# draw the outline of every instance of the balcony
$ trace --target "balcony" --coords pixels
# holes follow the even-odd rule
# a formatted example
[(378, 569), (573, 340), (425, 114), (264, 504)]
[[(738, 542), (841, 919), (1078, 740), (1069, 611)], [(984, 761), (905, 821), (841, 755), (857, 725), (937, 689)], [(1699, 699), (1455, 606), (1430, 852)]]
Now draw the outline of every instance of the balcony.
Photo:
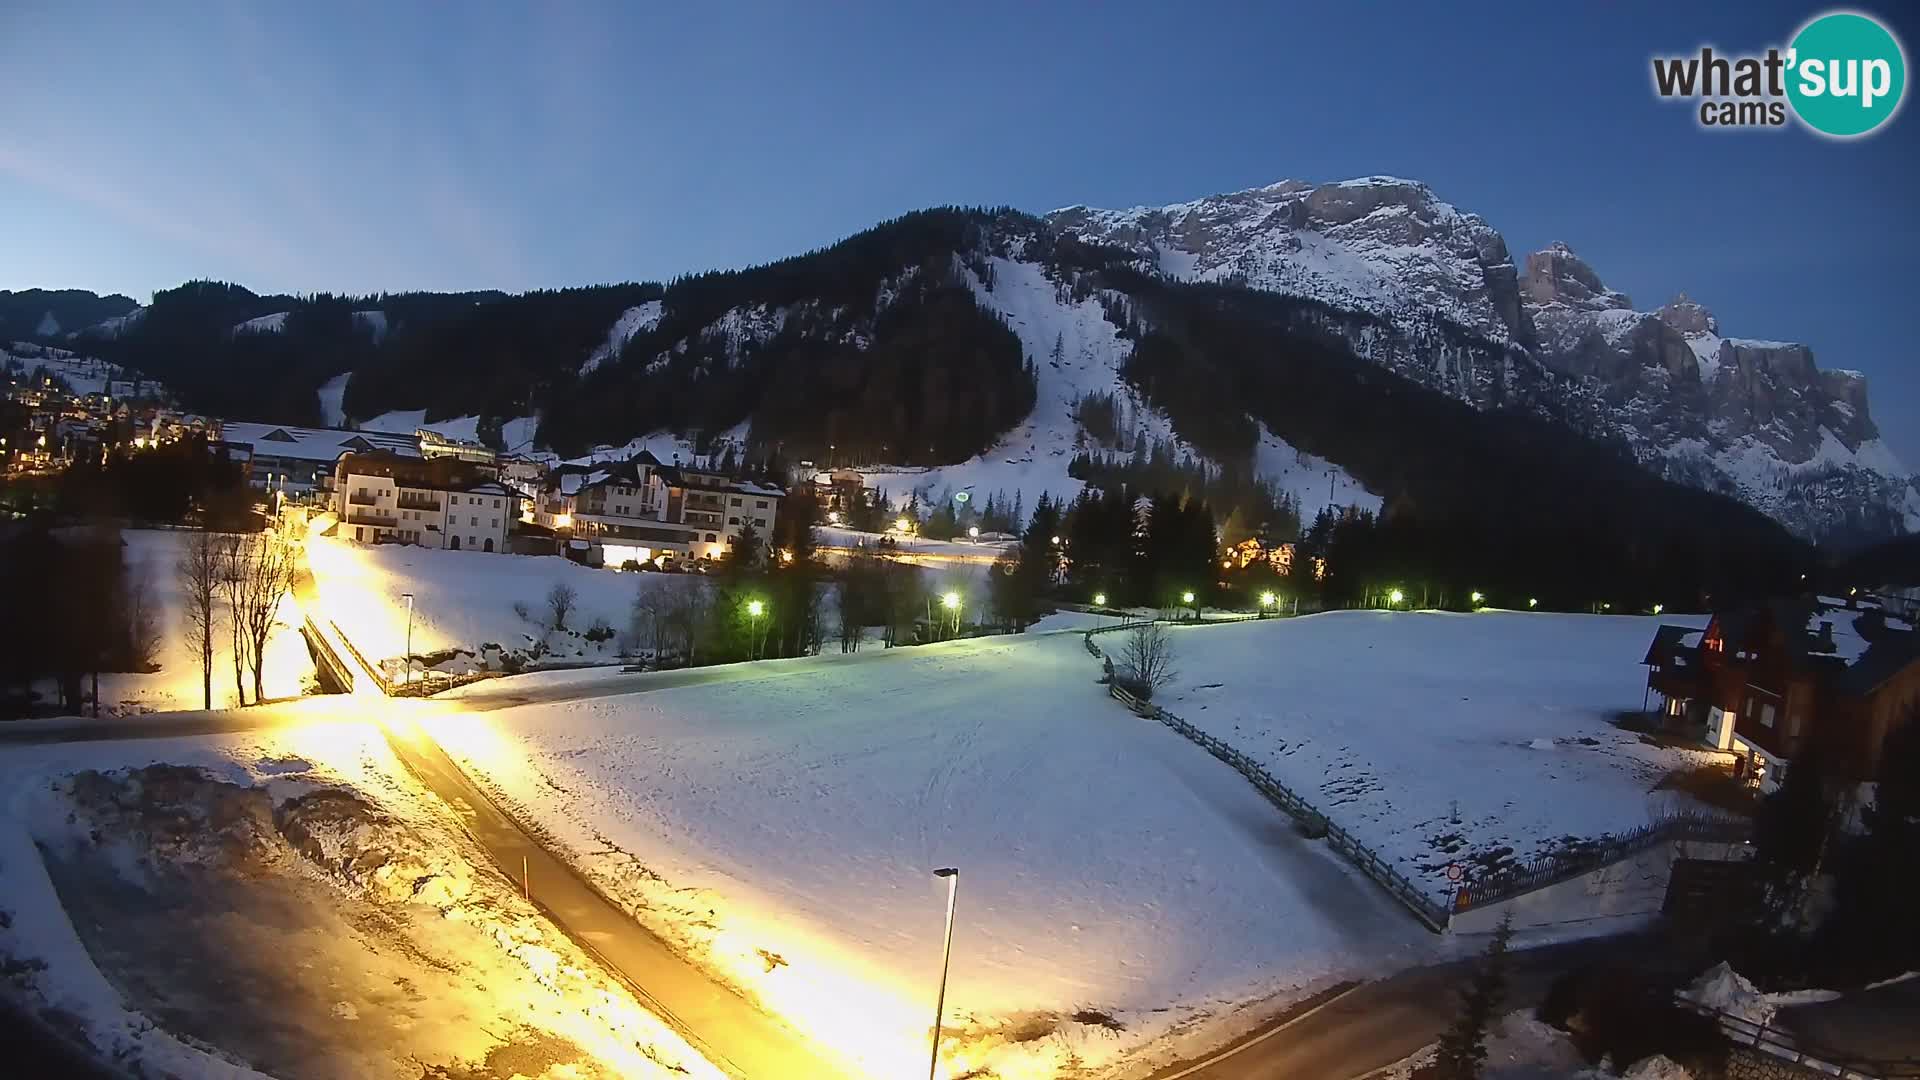
[(396, 499), (396, 504), (399, 509), (416, 511), (439, 512), (441, 508), (437, 500), (431, 498), (406, 495), (402, 494)]
[(349, 503), (358, 506), (372, 506), (377, 504), (377, 496), (369, 492), (362, 491), (352, 493), (349, 497)]
[(393, 527), (397, 525), (397, 519), (389, 512), (376, 510), (370, 511), (350, 509), (347, 518), (348, 524), (384, 527)]

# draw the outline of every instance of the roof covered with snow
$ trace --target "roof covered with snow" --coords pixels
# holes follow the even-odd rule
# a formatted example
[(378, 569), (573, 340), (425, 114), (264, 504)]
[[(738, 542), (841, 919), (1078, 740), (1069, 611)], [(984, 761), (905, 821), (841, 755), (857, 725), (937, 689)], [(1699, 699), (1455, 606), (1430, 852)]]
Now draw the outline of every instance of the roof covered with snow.
[(412, 435), (324, 428), (311, 428), (248, 422), (222, 422), (222, 439), (229, 443), (250, 445), (255, 455), (315, 461), (333, 461), (347, 451), (384, 450), (418, 457), (418, 439)]

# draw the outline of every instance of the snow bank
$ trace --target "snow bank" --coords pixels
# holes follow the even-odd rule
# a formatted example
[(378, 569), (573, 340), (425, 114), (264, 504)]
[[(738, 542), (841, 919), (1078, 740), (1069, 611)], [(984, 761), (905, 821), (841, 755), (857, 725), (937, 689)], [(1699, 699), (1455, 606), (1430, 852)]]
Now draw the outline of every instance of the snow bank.
[[(424, 1047), (430, 1029), (466, 1031), (454, 1059), (426, 1062), (465, 1076), (465, 1057), (505, 1043), (515, 1028), (551, 1034), (586, 1051), (614, 1076), (718, 1078), (718, 1073), (614, 982), (486, 865), (446, 805), (420, 787), (394, 757), (378, 727), (364, 722), (298, 724), (273, 731), (191, 738), (21, 747), (0, 760), (0, 789), (13, 793), (0, 812), (0, 876), (0, 953), (46, 965), (24, 981), (30, 1000), (64, 1009), (91, 1045), (142, 1073), (235, 1079), (262, 1075), (175, 1038), (132, 1010), (97, 968), (64, 912), (35, 844), (120, 846), (130, 883), (171, 867), (164, 844), (142, 853), (143, 831), (121, 827), (94, 834), (85, 826), (91, 813), (140, 812), (140, 799), (87, 803), (70, 795), (75, 774), (97, 769), (94, 790), (134, 770), (161, 763), (203, 770), (213, 789), (243, 796), (259, 792), (300, 825), (285, 838), (310, 847), (303, 860), (290, 858), (278, 837), (264, 837), (282, 852), (261, 862), (257, 845), (221, 846), (221, 838), (170, 832), (186, 861), (205, 868), (238, 857), (246, 874), (279, 874), (331, 882), (341, 893), (384, 909), (379, 919), (319, 951), (320, 943), (302, 939), (302, 962), (325, 971), (333, 964), (394, 960), (363, 953), (358, 938), (395, 935), (421, 967), (414, 979), (439, 981), (433, 993), (398, 1002), (405, 1017), (381, 1030), (418, 1028)], [(314, 1002), (267, 1003), (278, 1024)], [(252, 1003), (243, 998), (208, 1004), (243, 1016)], [(315, 983), (318, 995), (341, 994), (340, 978)], [(339, 1023), (357, 1019), (348, 1003), (332, 1007)], [(166, 797), (179, 797), (188, 784), (174, 776)], [(423, 873), (441, 885), (415, 889)], [(485, 1030), (496, 1019), (508, 1036)]]
[(1447, 865), (1479, 866), (1552, 852), (1568, 837), (1590, 838), (1643, 826), (1670, 796), (1650, 790), (1667, 772), (1705, 759), (1705, 755), (1650, 745), (1608, 723), (1615, 711), (1639, 709), (1645, 685), (1640, 660), (1658, 622), (1648, 618), (1495, 612), (1465, 614), (1351, 612), (1172, 631), (1180, 678), (1158, 699), (1169, 711), (1241, 750), (1440, 900), (1450, 895)]
[[(1079, 637), (1067, 635), (972, 639), (947, 645), (737, 666), (715, 683), (430, 721), (442, 744), (650, 928), (805, 1029), (858, 1056), (873, 1076), (901, 1076), (921, 1068), (939, 956), (943, 895), (934, 867), (961, 868), (949, 1014), (949, 1073), (991, 1067), (999, 1077), (1052, 1076), (1072, 1059), (1088, 1069), (1249, 1001), (1309, 992), (1336, 978), (1409, 963), (1441, 945), (1394, 902), (1318, 844), (1295, 837), (1284, 818), (1227, 768), (1161, 726), (1136, 719), (1103, 697)], [(1119, 1022), (1120, 1031), (1068, 1019), (1095, 1009)]]

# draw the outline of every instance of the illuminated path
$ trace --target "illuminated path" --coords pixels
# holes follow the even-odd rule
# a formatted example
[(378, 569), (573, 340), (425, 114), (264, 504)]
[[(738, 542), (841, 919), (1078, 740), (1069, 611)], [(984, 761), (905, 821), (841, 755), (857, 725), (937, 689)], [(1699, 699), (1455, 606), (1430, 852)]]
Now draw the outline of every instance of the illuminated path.
[(833, 1077), (839, 1072), (814, 1055), (796, 1034), (679, 957), (524, 832), (479, 791), (433, 740), (413, 724), (401, 732), (388, 725), (388, 742), (408, 769), (452, 808), (468, 831), (507, 876), (531, 882), (531, 899), (574, 939), (624, 980), (647, 1007), (681, 1033), (715, 1066), (746, 1080), (777, 1080), (792, 1077)]

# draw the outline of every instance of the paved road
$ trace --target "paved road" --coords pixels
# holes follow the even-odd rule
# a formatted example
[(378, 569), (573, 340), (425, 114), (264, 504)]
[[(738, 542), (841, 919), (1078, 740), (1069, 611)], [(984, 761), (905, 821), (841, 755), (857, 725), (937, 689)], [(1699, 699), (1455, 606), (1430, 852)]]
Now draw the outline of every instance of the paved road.
[(814, 1054), (796, 1033), (685, 961), (526, 834), (477, 789), (438, 745), (415, 725), (389, 725), (388, 742), (410, 771), (449, 805), (499, 868), (520, 880), (524, 868), (533, 900), (576, 941), (600, 958), (604, 965), (627, 981), (639, 998), (691, 1042), (708, 1060), (730, 1074), (752, 1080), (835, 1077), (839, 1071)]
[[(1471, 975), (1474, 960), (1468, 959), (1410, 970), (1380, 981), (1364, 984), (1316, 1009), (1254, 1030), (1221, 1053), (1167, 1067), (1153, 1074), (1150, 1080), (1292, 1080), (1309, 1077), (1343, 1080), (1365, 1076), (1398, 1062), (1436, 1040), (1457, 1014), (1459, 990)], [(1538, 1005), (1556, 975), (1602, 957), (1618, 957), (1624, 949), (1640, 947), (1640, 940), (1606, 939), (1560, 945), (1514, 953), (1503, 1011)]]

